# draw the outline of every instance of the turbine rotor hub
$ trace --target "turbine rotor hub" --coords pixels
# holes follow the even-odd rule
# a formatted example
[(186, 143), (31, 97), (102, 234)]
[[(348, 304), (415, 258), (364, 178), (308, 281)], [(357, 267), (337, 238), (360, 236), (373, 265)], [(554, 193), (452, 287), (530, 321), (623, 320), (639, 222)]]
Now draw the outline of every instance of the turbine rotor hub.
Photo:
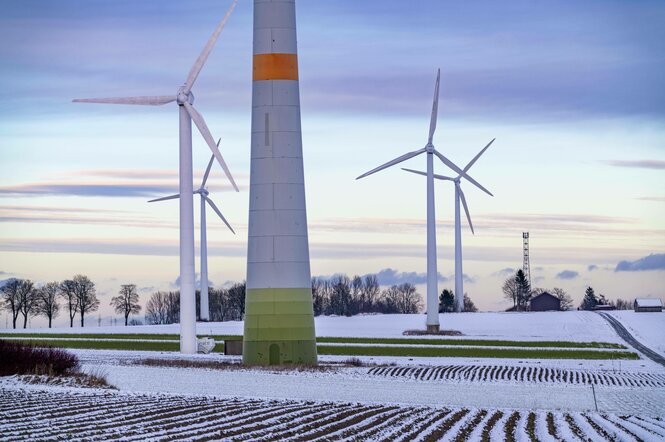
[(181, 87), (178, 92), (176, 99), (178, 105), (184, 105), (184, 103), (186, 103), (193, 104), (194, 100), (194, 96), (192, 92), (186, 93), (184, 91), (184, 87)]
[(432, 154), (434, 150), (434, 147), (432, 143), (428, 143), (425, 147), (426, 149), (428, 154)]
[(204, 188), (200, 188), (199, 191), (200, 194), (204, 196), (208, 196), (209, 195), (209, 191), (208, 190)]

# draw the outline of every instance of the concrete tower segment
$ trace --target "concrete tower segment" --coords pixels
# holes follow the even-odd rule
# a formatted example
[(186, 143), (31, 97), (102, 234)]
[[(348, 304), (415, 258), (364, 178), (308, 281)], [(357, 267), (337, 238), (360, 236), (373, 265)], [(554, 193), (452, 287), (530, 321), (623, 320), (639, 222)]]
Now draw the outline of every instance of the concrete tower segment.
[(243, 358), (245, 364), (316, 364), (317, 360), (312, 301), (302, 148), (296, 33), (295, 0), (254, 0), (254, 42), (249, 225), (246, 306), (244, 333)]

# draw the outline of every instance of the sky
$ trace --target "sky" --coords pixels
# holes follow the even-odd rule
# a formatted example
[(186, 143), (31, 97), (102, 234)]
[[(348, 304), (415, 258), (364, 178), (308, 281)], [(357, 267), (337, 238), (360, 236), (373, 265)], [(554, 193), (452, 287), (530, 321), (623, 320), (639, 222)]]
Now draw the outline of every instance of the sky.
[[(475, 2), (366, 0), (298, 1), (297, 7), (301, 108), (312, 276), (379, 273), (382, 285), (411, 281), (425, 295), (425, 179), (393, 168), (356, 182), (355, 177), (389, 160), (426, 144), (436, 69), (441, 68), (441, 95), (435, 147), (461, 167), (493, 138), (497, 140), (469, 172), (495, 195), (489, 197), (468, 183), (463, 183), (476, 234), (463, 225), (465, 290), (482, 310), (502, 310), (510, 306), (501, 294), (502, 281), (522, 265), (522, 231), (529, 231), (533, 287), (564, 287), (578, 303), (588, 285), (610, 298), (665, 297), (665, 27), (665, 4), (660, 1), (479, 1)], [(136, 283), (144, 303), (154, 290), (175, 290), (178, 273), (178, 201), (146, 204), (149, 199), (177, 192), (177, 113), (174, 105), (147, 107), (72, 104), (72, 98), (174, 94), (230, 2), (226, 0), (174, 1), (27, 0), (4, 3), (0, 24), (0, 97), (5, 105), (0, 108), (0, 279), (28, 278), (39, 284), (85, 274), (95, 281), (102, 306), (96, 316), (108, 322), (113, 314), (108, 304), (123, 283)], [(210, 280), (217, 288), (245, 278), (246, 264), (251, 96), (252, 2), (240, 0), (194, 88), (196, 100), (241, 190), (233, 192), (218, 165), (213, 168), (208, 190), (238, 234), (232, 235), (219, 219), (208, 216)], [(453, 288), (453, 187), (446, 181), (436, 184), (439, 289)], [(195, 187), (210, 155), (201, 137), (194, 132)], [(403, 163), (404, 167), (425, 169), (424, 156)], [(449, 174), (442, 163), (435, 164), (436, 173)], [(67, 321), (64, 313), (55, 324)]]

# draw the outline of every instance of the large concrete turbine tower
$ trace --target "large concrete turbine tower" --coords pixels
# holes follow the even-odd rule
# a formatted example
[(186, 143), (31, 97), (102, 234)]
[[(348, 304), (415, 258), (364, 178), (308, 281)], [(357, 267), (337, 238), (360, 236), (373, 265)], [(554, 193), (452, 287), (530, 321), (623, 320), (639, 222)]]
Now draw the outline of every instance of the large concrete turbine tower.
[(316, 364), (317, 359), (312, 300), (303, 166), (295, 14), (295, 0), (254, 0), (254, 40), (249, 227), (247, 269), (246, 311), (244, 325), (243, 360), (245, 364)]

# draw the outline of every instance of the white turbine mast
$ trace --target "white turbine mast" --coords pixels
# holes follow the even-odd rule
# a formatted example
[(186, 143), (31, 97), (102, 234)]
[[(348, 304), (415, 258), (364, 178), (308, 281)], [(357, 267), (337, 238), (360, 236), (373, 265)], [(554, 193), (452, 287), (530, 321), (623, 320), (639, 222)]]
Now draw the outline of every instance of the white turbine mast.
[[(471, 232), (475, 234), (468, 207), (465, 196), (461, 188), (460, 181), (465, 176), (461, 174), (454, 178), (435, 174), (432, 177), (439, 180), (453, 181), (455, 185), (455, 222), (454, 226), (455, 230), (455, 312), (462, 312), (464, 309), (463, 268), (462, 257), (460, 200), (463, 206)], [(491, 145), (496, 140), (493, 139), (464, 167), (463, 172), (467, 172), (479, 158)], [(402, 168), (403, 170), (420, 175), (429, 176), (424, 172), (406, 168)], [(490, 192), (486, 191), (490, 196), (494, 196)]]
[(440, 68), (437, 73), (429, 131), (428, 140), (426, 146), (419, 150), (409, 152), (361, 175), (355, 179), (360, 179), (424, 153), (427, 154), (427, 281), (427, 331), (432, 332), (438, 332), (440, 328), (438, 312), (438, 290), (437, 281), (438, 277), (436, 251), (436, 239), (433, 172), (433, 157), (436, 156), (441, 162), (491, 196), (491, 193), (451, 161), (435, 149), (433, 142), (437, 121), (440, 77)]
[[(209, 284), (208, 277), (207, 244), (206, 203), (210, 206), (226, 225), (231, 232), (235, 234), (234, 230), (210, 197), (206, 185), (215, 157), (216, 156), (212, 155), (205, 171), (200, 187), (192, 192), (200, 195), (200, 259), (200, 280), (201, 284), (200, 293), (200, 309), (199, 316), (201, 320), (207, 321), (210, 319), (209, 310), (209, 299), (208, 292)], [(180, 194), (176, 194), (147, 201), (150, 203), (180, 198)], [(219, 140), (216, 145), (219, 146)]]
[[(109, 98), (75, 99), (74, 102), (87, 103), (142, 105), (158, 106), (176, 101), (179, 111), (179, 195), (193, 194), (192, 147), (191, 121), (193, 121), (237, 192), (238, 188), (201, 114), (193, 107), (194, 97), (191, 91), (198, 76), (224, 27), (238, 1), (234, 0), (229, 9), (218, 25), (204, 48), (193, 65), (185, 82), (177, 91), (176, 95)], [(180, 197), (180, 352), (185, 353), (197, 353), (195, 297), (194, 242), (193, 211), (193, 199)]]

